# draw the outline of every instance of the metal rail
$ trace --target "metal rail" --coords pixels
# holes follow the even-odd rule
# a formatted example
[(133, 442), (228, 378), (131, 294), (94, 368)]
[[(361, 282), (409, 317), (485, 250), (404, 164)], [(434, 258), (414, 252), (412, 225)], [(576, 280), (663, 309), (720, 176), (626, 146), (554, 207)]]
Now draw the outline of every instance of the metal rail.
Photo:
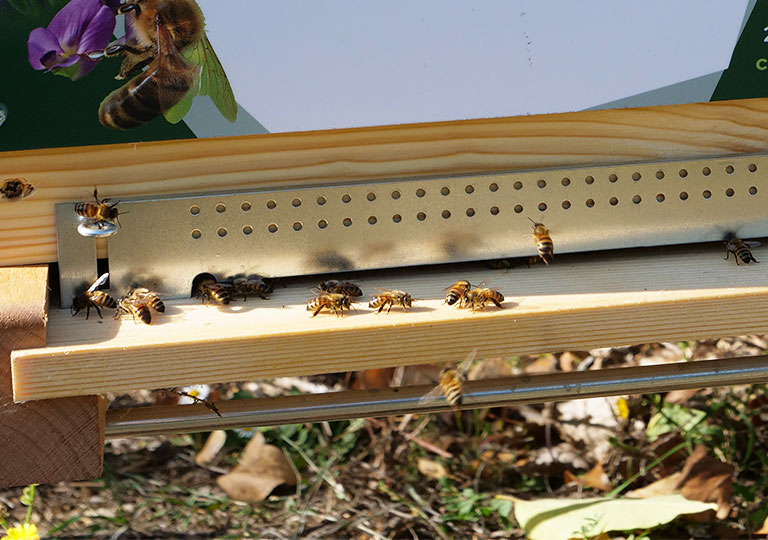
[[(242, 400), (233, 400), (217, 403), (221, 418), (201, 405), (163, 406), (107, 411), (105, 436), (110, 439), (165, 434), (336, 420), (360, 417), (377, 417), (409, 413), (429, 413), (451, 410), (444, 400), (422, 403), (419, 399), (431, 390), (433, 386), (414, 386), (375, 390), (352, 391)], [(510, 377), (467, 382), (462, 409), (566, 400), (625, 394), (653, 393), (679, 389), (768, 382), (768, 356), (755, 356), (652, 366)]]

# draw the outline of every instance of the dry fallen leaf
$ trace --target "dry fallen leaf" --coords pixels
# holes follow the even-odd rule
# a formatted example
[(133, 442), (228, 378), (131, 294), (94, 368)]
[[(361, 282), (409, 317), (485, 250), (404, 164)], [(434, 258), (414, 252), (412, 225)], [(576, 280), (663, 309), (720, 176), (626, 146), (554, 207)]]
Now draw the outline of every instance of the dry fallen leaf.
[(682, 390), (675, 390), (671, 391), (665, 396), (664, 400), (666, 403), (677, 404), (682, 404), (686, 403), (689, 399), (699, 392), (702, 389), (686, 389)]
[(766, 518), (762, 525), (760, 529), (753, 534), (755, 534), (768, 535), (768, 517), (766, 517)]
[(262, 432), (257, 432), (245, 448), (238, 464), (232, 471), (218, 478), (217, 483), (231, 498), (244, 501), (257, 502), (264, 500), (279, 484), (295, 485), (299, 480), (292, 466), (281, 449), (275, 446), (266, 444)]
[(672, 494), (675, 492), (682, 476), (682, 472), (677, 472), (669, 476), (660, 479), (644, 487), (627, 492), (626, 496), (630, 498), (647, 498)]
[(418, 458), (418, 470), (423, 475), (433, 479), (439, 480), (447, 476), (448, 474), (442, 464), (425, 458)]
[(576, 475), (567, 469), (564, 473), (564, 479), (566, 483), (574, 482), (583, 486), (592, 488), (601, 491), (609, 491), (613, 488), (604, 470), (601, 463), (599, 463), (581, 477), (576, 476)]
[(195, 457), (195, 463), (200, 466), (206, 466), (212, 461), (223, 447), (226, 441), (226, 431), (220, 430), (216, 430), (211, 432), (199, 453)]

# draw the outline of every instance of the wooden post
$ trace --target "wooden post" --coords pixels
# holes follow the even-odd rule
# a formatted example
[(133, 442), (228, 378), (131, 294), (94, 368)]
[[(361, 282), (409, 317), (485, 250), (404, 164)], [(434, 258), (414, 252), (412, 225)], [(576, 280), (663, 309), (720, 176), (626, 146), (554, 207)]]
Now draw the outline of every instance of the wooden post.
[(13, 402), (10, 363), (11, 350), (45, 346), (46, 340), (48, 290), (48, 265), (19, 268), (0, 268), (0, 488), (33, 483), (51, 483), (59, 481), (94, 478), (102, 473), (105, 407), (98, 396), (64, 398), (17, 404)]

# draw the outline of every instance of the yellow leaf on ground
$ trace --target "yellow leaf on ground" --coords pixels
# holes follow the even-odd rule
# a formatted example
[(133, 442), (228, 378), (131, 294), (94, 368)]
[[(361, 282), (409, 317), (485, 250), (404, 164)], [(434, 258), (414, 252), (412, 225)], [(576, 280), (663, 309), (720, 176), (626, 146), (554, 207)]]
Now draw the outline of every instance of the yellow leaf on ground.
[(753, 534), (755, 534), (768, 535), (768, 517), (766, 517), (766, 518), (762, 525), (760, 529)]
[(216, 456), (223, 447), (226, 441), (226, 432), (222, 430), (216, 430), (211, 432), (199, 453), (195, 457), (195, 463), (200, 466), (208, 465)]
[(425, 458), (418, 458), (418, 470), (423, 475), (433, 479), (439, 480), (447, 476), (448, 474), (442, 464)]

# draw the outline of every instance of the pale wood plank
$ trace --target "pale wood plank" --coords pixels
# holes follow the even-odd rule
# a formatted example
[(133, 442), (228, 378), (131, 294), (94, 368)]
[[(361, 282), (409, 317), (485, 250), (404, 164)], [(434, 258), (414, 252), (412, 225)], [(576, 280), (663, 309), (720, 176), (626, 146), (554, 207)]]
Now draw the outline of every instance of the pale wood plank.
[(0, 266), (56, 261), (53, 204), (87, 199), (94, 185), (100, 186), (104, 196), (125, 196), (317, 184), (381, 178), (622, 163), (768, 152), (768, 99), (748, 100), (506, 118), (215, 139), (128, 144), (1, 153), (0, 158), (0, 178), (25, 177), (39, 188), (35, 196), (16, 203), (0, 202)]
[[(757, 264), (736, 266), (733, 260), (725, 261), (722, 244), (559, 257), (552, 267), (516, 268), (508, 272), (487, 270), (481, 264), (370, 272), (359, 281), (365, 291), (373, 293), (376, 286), (406, 290), (422, 299), (410, 313), (375, 314), (361, 305), (355, 313), (341, 318), (324, 315), (311, 319), (304, 306), (312, 283), (305, 281), (277, 291), (269, 301), (252, 300), (219, 309), (185, 301), (169, 302), (167, 314), (149, 327), (129, 321), (89, 320), (61, 311), (51, 313), (48, 348), (14, 352), (13, 361), (15, 399), (26, 400), (69, 395), (324, 373), (457, 360), (477, 346), (480, 355), (515, 355), (764, 332), (768, 331), (768, 276)], [(457, 280), (488, 281), (506, 295), (505, 309), (474, 314), (442, 304), (443, 288)], [(753, 251), (758, 260), (767, 258), (768, 247)]]

